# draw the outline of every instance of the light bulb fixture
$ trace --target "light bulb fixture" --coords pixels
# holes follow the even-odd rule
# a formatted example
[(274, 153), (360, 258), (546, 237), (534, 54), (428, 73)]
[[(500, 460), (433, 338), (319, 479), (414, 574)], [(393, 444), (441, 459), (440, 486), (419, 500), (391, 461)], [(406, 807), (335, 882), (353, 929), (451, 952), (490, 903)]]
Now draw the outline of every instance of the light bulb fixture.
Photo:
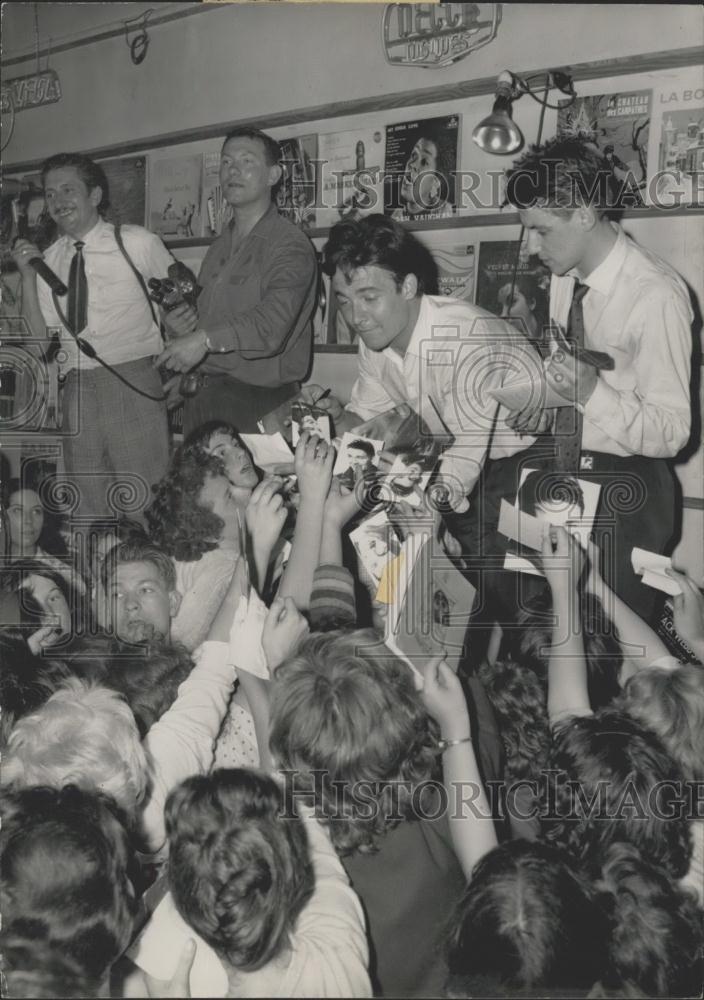
[(473, 130), (472, 137), (476, 145), (486, 152), (498, 155), (508, 155), (519, 151), (524, 143), (523, 134), (512, 118), (512, 107), (514, 101), (527, 94), (544, 107), (558, 107), (547, 102), (547, 95), (550, 89), (557, 89), (571, 97), (573, 102), (576, 97), (571, 77), (562, 70), (549, 70), (543, 82), (545, 90), (543, 97), (539, 96), (532, 90), (531, 83), (536, 77), (524, 79), (517, 76), (508, 70), (504, 70), (497, 79), (495, 98), (491, 114), (484, 118)]

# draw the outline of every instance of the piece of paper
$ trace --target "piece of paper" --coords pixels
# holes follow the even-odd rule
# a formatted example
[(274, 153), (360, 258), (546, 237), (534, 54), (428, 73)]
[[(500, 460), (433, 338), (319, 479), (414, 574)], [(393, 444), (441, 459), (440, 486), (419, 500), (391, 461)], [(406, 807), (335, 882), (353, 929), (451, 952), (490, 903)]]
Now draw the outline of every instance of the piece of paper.
[(672, 596), (676, 596), (682, 593), (679, 583), (668, 575), (665, 570), (672, 567), (672, 561), (669, 557), (635, 547), (632, 551), (631, 560), (634, 572), (642, 577), (642, 583)]
[(498, 532), (508, 538), (536, 551), (541, 551), (545, 521), (521, 511), (519, 507), (510, 504), (503, 498), (501, 501), (498, 525)]
[(280, 432), (272, 434), (240, 434), (241, 439), (251, 454), (255, 464), (260, 468), (265, 470), (269, 467), (293, 462), (293, 453)]

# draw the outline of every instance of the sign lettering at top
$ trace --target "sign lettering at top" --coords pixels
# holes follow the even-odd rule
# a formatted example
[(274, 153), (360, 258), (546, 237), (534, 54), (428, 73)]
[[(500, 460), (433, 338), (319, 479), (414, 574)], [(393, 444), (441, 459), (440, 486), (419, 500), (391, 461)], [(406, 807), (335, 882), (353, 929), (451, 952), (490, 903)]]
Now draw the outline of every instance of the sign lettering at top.
[(393, 65), (438, 68), (446, 67), (493, 40), (496, 36), (501, 19), (501, 3), (393, 3), (386, 6), (383, 22), (383, 44), (387, 61)]
[(17, 112), (57, 102), (62, 98), (60, 81), (57, 73), (52, 68), (40, 72), (8, 80), (2, 84), (1, 95), (1, 105), (2, 113), (9, 113), (12, 108)]

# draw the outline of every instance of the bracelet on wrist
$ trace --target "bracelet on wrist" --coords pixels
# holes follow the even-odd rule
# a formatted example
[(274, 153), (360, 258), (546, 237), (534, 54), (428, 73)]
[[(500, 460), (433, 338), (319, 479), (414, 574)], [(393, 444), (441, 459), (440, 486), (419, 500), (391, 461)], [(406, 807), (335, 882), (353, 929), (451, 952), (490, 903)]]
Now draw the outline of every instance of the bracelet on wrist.
[(455, 739), (440, 739), (437, 745), (441, 753), (454, 746), (473, 742), (471, 735), (466, 737)]

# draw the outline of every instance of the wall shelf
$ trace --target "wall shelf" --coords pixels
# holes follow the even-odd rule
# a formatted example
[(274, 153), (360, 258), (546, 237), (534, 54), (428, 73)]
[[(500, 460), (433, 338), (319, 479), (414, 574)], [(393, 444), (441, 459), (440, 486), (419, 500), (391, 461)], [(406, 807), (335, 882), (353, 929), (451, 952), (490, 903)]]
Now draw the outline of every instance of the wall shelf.
[[(404, 221), (400, 224), (412, 231), (426, 231), (501, 226), (520, 225), (520, 220), (517, 212), (497, 212), (459, 216), (415, 222)], [(681, 216), (704, 215), (704, 203), (703, 205), (674, 207), (668, 209), (651, 206), (626, 210), (621, 217), (625, 221), (668, 216)], [(194, 248), (208, 246), (215, 241), (215, 237), (195, 237), (164, 241), (168, 247), (174, 249)], [(315, 227), (305, 231), (310, 238), (324, 238), (329, 235), (330, 227)]]

